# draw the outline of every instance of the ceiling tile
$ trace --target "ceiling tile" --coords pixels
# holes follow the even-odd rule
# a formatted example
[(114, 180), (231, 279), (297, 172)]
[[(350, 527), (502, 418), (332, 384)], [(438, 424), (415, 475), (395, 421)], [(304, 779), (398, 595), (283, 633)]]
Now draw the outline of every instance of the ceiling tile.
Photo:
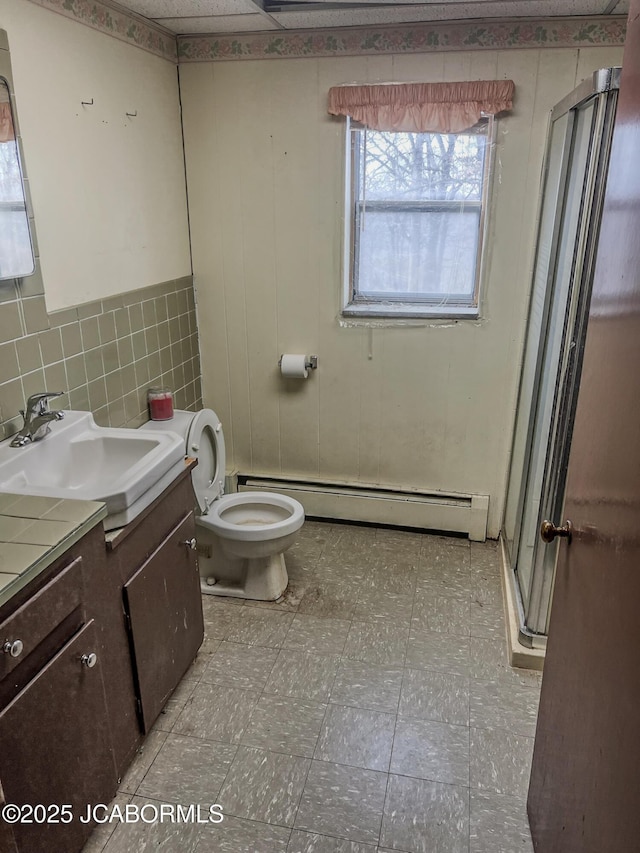
[(220, 15), (232, 15), (256, 12), (256, 4), (250, 0), (181, 0), (177, 2), (173, 0), (124, 0), (124, 6), (146, 17), (154, 19), (163, 18), (175, 18), (178, 11), (177, 17), (196, 17)]
[(271, 16), (287, 29), (309, 29), (327, 27), (340, 27), (389, 23), (406, 23), (426, 21), (457, 20), (484, 18), (589, 15), (600, 14), (602, 10), (602, 0), (498, 0), (494, 2), (474, 2), (453, 2), (444, 4), (379, 7), (355, 9), (323, 9), (312, 11), (270, 12)]
[(158, 23), (178, 34), (205, 34), (246, 32), (251, 31), (262, 31), (278, 29), (278, 26), (265, 15), (257, 14), (244, 14), (242, 15), (227, 15), (187, 18), (163, 18), (157, 19)]

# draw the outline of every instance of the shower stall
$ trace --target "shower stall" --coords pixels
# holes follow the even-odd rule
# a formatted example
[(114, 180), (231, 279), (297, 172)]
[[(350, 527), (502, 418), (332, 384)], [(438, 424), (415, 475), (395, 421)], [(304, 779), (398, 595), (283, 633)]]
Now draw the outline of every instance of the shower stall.
[(545, 545), (538, 535), (543, 518), (561, 525), (566, 473), (582, 364), (582, 357), (612, 133), (616, 109), (620, 68), (607, 68), (594, 73), (551, 111), (544, 168), (535, 262), (514, 435), (504, 523), (502, 533), (512, 571), (520, 622), (520, 642), (531, 647), (545, 647), (555, 572), (558, 542)]

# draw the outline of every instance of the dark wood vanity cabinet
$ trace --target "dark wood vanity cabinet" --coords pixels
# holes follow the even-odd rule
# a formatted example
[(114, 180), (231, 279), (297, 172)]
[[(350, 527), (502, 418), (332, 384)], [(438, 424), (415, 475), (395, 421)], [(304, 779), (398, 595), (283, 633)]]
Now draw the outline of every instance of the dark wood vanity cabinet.
[(101, 524), (95, 527), (31, 583), (0, 608), (0, 648), (19, 639), (22, 651), (15, 657), (0, 650), (0, 808), (4, 803), (72, 805), (73, 823), (17, 823), (10, 827), (0, 819), (0, 853), (78, 853), (92, 831), (92, 824), (79, 822), (88, 805), (110, 802), (138, 747), (194, 658), (203, 638), (203, 616), (194, 537), (193, 496), (189, 467), (131, 524), (106, 538)]

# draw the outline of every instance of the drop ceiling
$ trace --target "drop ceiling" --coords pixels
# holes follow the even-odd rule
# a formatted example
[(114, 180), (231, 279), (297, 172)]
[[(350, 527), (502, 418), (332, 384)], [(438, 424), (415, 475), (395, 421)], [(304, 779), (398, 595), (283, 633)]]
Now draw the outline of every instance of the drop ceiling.
[(436, 3), (417, 0), (277, 0), (123, 0), (118, 4), (178, 34), (209, 34), (277, 30), (316, 29), (326, 27), (340, 27), (452, 20), (502, 18), (609, 15), (627, 14), (630, 0), (442, 0)]

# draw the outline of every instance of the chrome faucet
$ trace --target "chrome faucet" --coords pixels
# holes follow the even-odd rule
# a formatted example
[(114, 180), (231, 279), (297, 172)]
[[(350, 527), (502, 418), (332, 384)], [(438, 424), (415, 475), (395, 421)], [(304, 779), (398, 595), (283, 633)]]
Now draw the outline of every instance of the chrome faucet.
[(24, 420), (23, 427), (14, 437), (10, 443), (10, 447), (22, 447), (29, 443), (41, 440), (50, 432), (50, 422), (54, 420), (61, 420), (65, 417), (63, 411), (51, 411), (48, 406), (48, 400), (62, 395), (66, 392), (45, 392), (35, 393), (28, 398), (25, 410), (20, 410)]

